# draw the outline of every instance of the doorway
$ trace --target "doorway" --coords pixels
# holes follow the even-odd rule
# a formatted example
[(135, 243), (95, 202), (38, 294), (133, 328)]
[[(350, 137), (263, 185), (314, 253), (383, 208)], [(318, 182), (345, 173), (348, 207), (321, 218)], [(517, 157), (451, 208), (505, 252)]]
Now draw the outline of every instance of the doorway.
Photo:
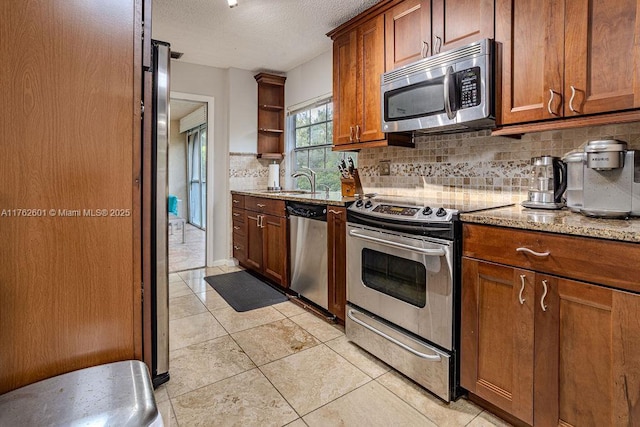
[(170, 136), (168, 153), (169, 223), (168, 237), (169, 251), (169, 273), (205, 267), (206, 263), (206, 232), (207, 204), (206, 200), (208, 127), (207, 118), (207, 103), (174, 98), (170, 98)]

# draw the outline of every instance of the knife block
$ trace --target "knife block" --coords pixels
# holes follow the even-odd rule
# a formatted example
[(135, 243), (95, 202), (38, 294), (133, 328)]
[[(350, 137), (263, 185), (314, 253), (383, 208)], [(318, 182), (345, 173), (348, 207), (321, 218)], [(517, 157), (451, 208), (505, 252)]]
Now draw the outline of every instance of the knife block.
[(356, 193), (362, 195), (363, 191), (360, 179), (358, 173), (357, 169), (354, 169), (353, 173), (351, 178), (341, 178), (341, 188), (343, 197), (354, 197)]

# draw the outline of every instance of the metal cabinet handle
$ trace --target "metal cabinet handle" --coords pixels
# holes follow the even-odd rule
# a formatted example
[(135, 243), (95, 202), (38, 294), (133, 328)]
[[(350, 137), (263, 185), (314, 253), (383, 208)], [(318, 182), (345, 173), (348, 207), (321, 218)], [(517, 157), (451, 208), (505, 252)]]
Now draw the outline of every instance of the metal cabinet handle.
[(239, 250), (240, 248), (240, 247), (235, 245), (232, 247), (236, 250)]
[(239, 217), (241, 215), (238, 213), (233, 213), (232, 215), (235, 217)]
[(456, 112), (452, 111), (450, 95), (450, 89), (449, 87), (453, 72), (453, 67), (449, 66), (446, 71), (444, 78), (443, 86), (444, 94), (444, 105), (447, 116), (450, 120), (454, 119), (456, 115)]
[(355, 138), (358, 143), (360, 140), (360, 126), (358, 125), (356, 125), (356, 136)]
[(236, 230), (240, 230), (240, 227), (238, 226), (233, 226), (233, 229)]
[(571, 92), (571, 96), (569, 102), (569, 107), (570, 111), (574, 113), (579, 114), (580, 112), (576, 110), (573, 106), (573, 102), (575, 98), (576, 92), (576, 90), (574, 86), (570, 86)]
[(261, 208), (265, 207), (267, 205), (258, 203), (257, 206)]
[(235, 199), (231, 200), (234, 202), (232, 203), (240, 203), (240, 201)]
[(436, 43), (434, 49), (435, 50), (434, 54), (440, 53), (442, 45), (442, 40), (439, 36), (435, 36), (436, 40)]
[(425, 354), (418, 351), (397, 340), (396, 339), (356, 318), (354, 315), (354, 310), (349, 310), (347, 314), (349, 318), (359, 325), (384, 338), (395, 344), (418, 357), (431, 361), (440, 361), (441, 359), (440, 355), (437, 354), (433, 355)]
[(523, 305), (526, 300), (522, 297), (523, 292), (525, 287), (525, 281), (526, 275), (520, 275), (521, 283), (521, 287), (518, 298), (521, 305)]
[(545, 252), (537, 252), (532, 250), (528, 248), (522, 247), (520, 247), (515, 250), (518, 252), (523, 252), (531, 254), (538, 257), (546, 257), (550, 255), (550, 253), (549, 251)]
[(548, 292), (547, 280), (542, 280), (542, 284), (544, 288), (544, 291), (540, 301), (540, 305), (543, 311), (547, 311), (547, 307), (544, 303), (545, 298)]
[(551, 109), (551, 107), (555, 94), (555, 92), (551, 89), (549, 89), (550, 95), (549, 101), (548, 102), (547, 107), (549, 114), (553, 115), (554, 116), (558, 116), (558, 114)]
[(330, 209), (329, 208), (329, 213), (331, 213), (337, 215), (341, 215), (342, 213), (342, 211), (337, 211)]
[(429, 44), (427, 41), (423, 41), (422, 43), (421, 54), (422, 58), (426, 58), (428, 55), (429, 48)]
[(350, 230), (349, 233), (350, 236), (377, 243), (391, 247), (405, 250), (425, 255), (432, 256), (445, 256), (445, 249), (428, 249), (418, 248), (411, 245), (390, 241), (375, 237), (366, 235), (359, 233), (355, 230)]
[(260, 228), (264, 228), (263, 222), (264, 218), (264, 216), (263, 215), (259, 215), (260, 222), (259, 225)]
[(349, 139), (350, 142), (353, 142), (354, 138), (354, 126), (350, 126), (350, 130)]

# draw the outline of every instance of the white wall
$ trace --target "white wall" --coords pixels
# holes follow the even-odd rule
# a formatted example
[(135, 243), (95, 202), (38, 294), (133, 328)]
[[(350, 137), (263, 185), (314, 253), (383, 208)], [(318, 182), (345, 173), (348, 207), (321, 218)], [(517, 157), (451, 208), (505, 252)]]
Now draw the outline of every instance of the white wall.
[(179, 133), (179, 120), (173, 120), (170, 124), (170, 135), (168, 151), (168, 155), (169, 193), (174, 195), (182, 200), (181, 212), (179, 213), (184, 217), (186, 214), (187, 192), (186, 180), (187, 182), (186, 171), (186, 133)]
[(230, 236), (228, 221), (230, 209), (230, 197), (228, 189), (229, 149), (228, 131), (229, 85), (229, 74), (227, 70), (171, 60), (171, 89), (172, 97), (208, 102), (208, 175), (209, 183), (207, 193), (207, 266), (214, 266), (228, 263), (231, 257)]
[(228, 110), (229, 118), (229, 152), (257, 153), (257, 84), (253, 72), (234, 68), (229, 68), (229, 99), (230, 101)]
[(289, 108), (298, 104), (314, 99), (314, 98), (332, 93), (332, 51), (330, 50), (313, 59), (287, 72), (287, 78), (285, 86), (285, 105)]

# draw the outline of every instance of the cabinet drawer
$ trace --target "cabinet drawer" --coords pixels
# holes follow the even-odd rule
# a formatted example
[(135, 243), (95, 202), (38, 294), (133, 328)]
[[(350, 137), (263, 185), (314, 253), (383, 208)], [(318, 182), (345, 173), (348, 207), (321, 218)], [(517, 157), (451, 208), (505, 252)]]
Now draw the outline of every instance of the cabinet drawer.
[(243, 195), (232, 194), (232, 208), (244, 209), (245, 205), (245, 196)]
[(463, 256), (470, 257), (580, 280), (624, 289), (634, 292), (640, 292), (640, 284), (638, 278), (640, 274), (640, 245), (631, 243), (530, 231), (491, 226), (463, 224)]
[(243, 221), (239, 221), (234, 219), (232, 229), (233, 227), (234, 240), (236, 234), (242, 236), (246, 236), (246, 223)]
[(232, 219), (235, 224), (235, 222), (244, 223), (245, 219), (244, 210), (234, 208), (233, 210), (232, 208)]
[(244, 262), (246, 258), (246, 237), (237, 235), (238, 234), (234, 233), (233, 238), (233, 257), (239, 261)]
[(282, 200), (264, 198), (249, 196), (245, 196), (245, 209), (254, 211), (262, 213), (270, 214), (282, 217), (286, 216), (285, 215), (285, 202)]

